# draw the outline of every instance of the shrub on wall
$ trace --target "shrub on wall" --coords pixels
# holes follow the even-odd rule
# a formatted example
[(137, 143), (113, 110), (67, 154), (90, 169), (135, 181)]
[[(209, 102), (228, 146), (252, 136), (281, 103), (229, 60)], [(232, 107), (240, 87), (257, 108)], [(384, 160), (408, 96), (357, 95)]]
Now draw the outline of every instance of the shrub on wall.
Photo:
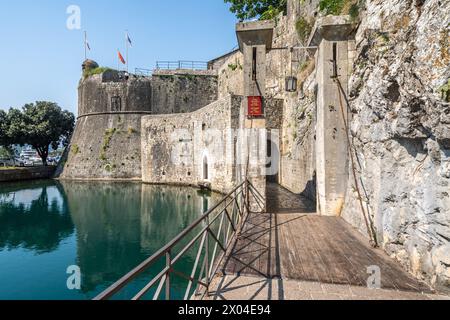
[(101, 74), (112, 69), (105, 67), (97, 67), (99, 68), (89, 69), (85, 70), (83, 74), (83, 76), (85, 79), (89, 77), (97, 74)]
[(442, 99), (447, 102), (450, 102), (450, 78), (447, 83), (440, 88), (439, 90), (441, 94)]
[(328, 15), (340, 15), (345, 5), (348, 0), (321, 0), (319, 4), (319, 10), (323, 12)]
[(361, 7), (365, 6), (364, 5), (364, 0), (321, 0), (319, 3), (319, 7), (320, 11), (327, 15), (335, 15), (348, 14), (355, 21), (359, 16)]
[(301, 17), (297, 20), (296, 25), (296, 30), (300, 40), (303, 42), (307, 41), (311, 33), (313, 27), (312, 23), (308, 22), (304, 17)]

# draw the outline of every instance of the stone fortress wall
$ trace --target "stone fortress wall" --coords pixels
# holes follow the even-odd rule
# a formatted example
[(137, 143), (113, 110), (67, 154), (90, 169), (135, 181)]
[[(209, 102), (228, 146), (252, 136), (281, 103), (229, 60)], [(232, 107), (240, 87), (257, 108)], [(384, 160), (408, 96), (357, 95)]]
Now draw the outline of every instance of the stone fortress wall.
[(191, 185), (198, 186), (199, 183), (208, 182), (214, 190), (225, 192), (233, 188), (238, 180), (235, 163), (237, 151), (234, 130), (239, 129), (242, 97), (229, 95), (193, 113), (149, 116), (145, 116), (142, 121), (142, 148), (143, 152), (142, 165), (142, 180), (149, 183)]
[(79, 89), (79, 116), (74, 134), (71, 141), (71, 146), (60, 178), (65, 179), (107, 180), (111, 179), (142, 180), (141, 163), (141, 119), (143, 115), (154, 114), (160, 114), (183, 113), (195, 111), (217, 100), (217, 80), (216, 71), (166, 70), (168, 71), (156, 71), (151, 78), (131, 75), (129, 79), (121, 79), (117, 71), (109, 71), (80, 80)]

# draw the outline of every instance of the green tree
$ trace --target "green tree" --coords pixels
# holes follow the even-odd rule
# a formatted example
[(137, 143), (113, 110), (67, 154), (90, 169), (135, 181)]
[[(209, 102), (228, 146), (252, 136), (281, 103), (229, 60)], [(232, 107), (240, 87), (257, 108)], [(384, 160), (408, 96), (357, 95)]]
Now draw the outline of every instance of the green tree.
[(41, 158), (44, 165), (47, 165), (47, 160), (49, 153), (50, 145), (53, 149), (57, 149), (60, 144), (67, 146), (74, 129), (75, 121), (74, 115), (68, 111), (64, 111), (55, 103), (43, 101), (39, 101), (34, 104), (28, 104), (23, 107), (22, 111), (15, 109), (11, 109), (8, 114), (9, 126), (8, 131), (8, 135), (15, 144), (25, 145), (26, 144), (31, 145), (38, 153)]
[(263, 19), (270, 19), (282, 12), (286, 12), (287, 8), (287, 0), (223, 0), (227, 3), (231, 3), (230, 11), (235, 14), (240, 21), (251, 19), (257, 17)]
[(12, 147), (13, 141), (10, 136), (9, 133), (9, 119), (8, 115), (5, 111), (1, 110), (0, 111), (0, 157), (10, 157), (12, 154)]
[(6, 146), (7, 144), (7, 130), (8, 126), (7, 121), (7, 114), (5, 111), (1, 110), (0, 111), (0, 146)]

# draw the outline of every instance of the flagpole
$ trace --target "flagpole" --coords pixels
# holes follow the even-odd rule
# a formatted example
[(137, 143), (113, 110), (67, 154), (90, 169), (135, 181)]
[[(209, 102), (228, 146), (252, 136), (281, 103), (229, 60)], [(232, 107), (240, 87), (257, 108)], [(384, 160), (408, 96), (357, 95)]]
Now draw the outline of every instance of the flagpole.
[(85, 30), (84, 35), (84, 42), (85, 56), (85, 60), (87, 60), (87, 33)]
[(129, 55), (128, 53), (129, 49), (128, 34), (128, 30), (126, 30), (126, 35), (125, 39), (126, 43), (126, 54), (127, 70), (127, 74), (129, 71)]

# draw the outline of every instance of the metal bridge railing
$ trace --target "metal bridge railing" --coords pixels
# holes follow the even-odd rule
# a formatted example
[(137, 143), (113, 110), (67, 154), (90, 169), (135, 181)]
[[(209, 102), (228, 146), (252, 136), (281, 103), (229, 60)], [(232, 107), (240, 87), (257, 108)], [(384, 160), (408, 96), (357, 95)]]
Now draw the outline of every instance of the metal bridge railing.
[(159, 70), (178, 70), (182, 69), (195, 70), (207, 70), (208, 68), (208, 64), (207, 62), (195, 61), (157, 61), (156, 64), (156, 69)]
[[(98, 296), (93, 300), (106, 300), (112, 298), (139, 276), (144, 276), (150, 268), (157, 268), (157, 275), (150, 279), (145, 280), (146, 285), (135, 294), (132, 300), (150, 299), (157, 300), (163, 299), (171, 300), (173, 295), (172, 280), (175, 276), (184, 280), (186, 290), (181, 289), (184, 293), (183, 300), (189, 300), (194, 294), (198, 296), (205, 296), (208, 292), (211, 281), (216, 274), (224, 258), (235, 242), (239, 234), (249, 212), (250, 193), (259, 205), (262, 197), (249, 181), (245, 181), (237, 187), (218, 203), (170, 242), (151, 257), (138, 266)], [(192, 262), (192, 269), (188, 268), (191, 272), (188, 274), (175, 268), (188, 255), (191, 250), (195, 255), (195, 259), (186, 259)], [(179, 283), (176, 290), (180, 291)], [(162, 299), (161, 297), (164, 289), (164, 294)]]

